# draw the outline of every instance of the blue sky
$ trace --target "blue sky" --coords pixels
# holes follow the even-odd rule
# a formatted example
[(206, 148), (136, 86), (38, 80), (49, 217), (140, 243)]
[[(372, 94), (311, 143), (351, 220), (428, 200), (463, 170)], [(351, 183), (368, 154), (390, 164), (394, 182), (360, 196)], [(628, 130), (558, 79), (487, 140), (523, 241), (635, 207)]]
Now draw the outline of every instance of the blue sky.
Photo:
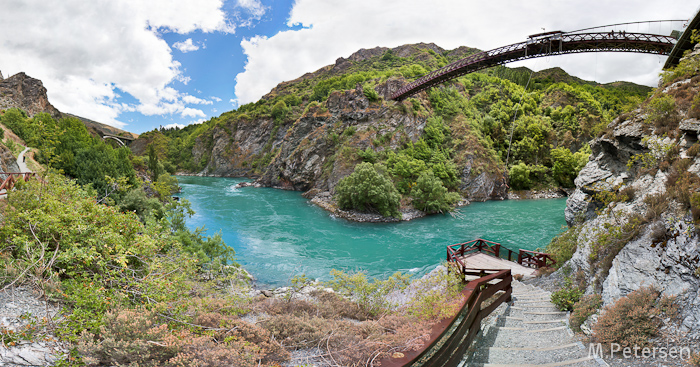
[[(49, 99), (58, 109), (138, 133), (163, 126), (186, 125), (203, 121), (246, 103), (255, 101), (280, 82), (290, 80), (346, 57), (361, 48), (394, 47), (407, 43), (432, 42), (447, 50), (464, 45), (485, 50), (524, 40), (528, 35), (546, 30), (573, 30), (597, 25), (657, 19), (687, 19), (695, 13), (698, 5), (684, 0), (668, 0), (660, 7), (658, 0), (577, 0), (559, 1), (543, 0), (486, 2), (470, 0), (257, 0), (90, 0), (0, 0), (3, 22), (0, 26), (0, 70), (5, 77), (21, 72), (42, 80), (48, 89)], [(531, 60), (508, 66), (526, 66), (537, 70), (558, 66), (581, 78), (603, 82), (625, 80), (654, 86), (666, 57), (617, 53), (574, 55)], [(670, 33), (670, 29), (648, 24), (626, 30)]]

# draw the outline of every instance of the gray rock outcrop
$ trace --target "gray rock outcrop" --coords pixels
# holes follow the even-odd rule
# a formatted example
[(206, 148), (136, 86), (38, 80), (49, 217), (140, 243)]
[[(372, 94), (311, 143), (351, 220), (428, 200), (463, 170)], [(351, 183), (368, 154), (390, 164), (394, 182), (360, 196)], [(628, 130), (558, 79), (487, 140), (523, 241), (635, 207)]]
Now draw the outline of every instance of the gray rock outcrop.
[[(690, 177), (700, 178), (700, 156), (688, 151), (696, 143), (700, 124), (696, 119), (687, 117), (688, 112), (679, 107), (677, 112), (680, 117), (678, 132), (659, 136), (645, 114), (640, 110), (634, 111), (631, 117), (615, 119), (608, 127), (608, 134), (593, 141), (590, 160), (575, 181), (576, 189), (567, 201), (566, 220), (577, 233), (576, 252), (558, 274), (572, 274), (576, 277), (589, 280), (586, 293), (601, 293), (605, 307), (631, 292), (646, 286), (653, 286), (666, 296), (675, 296), (681, 310), (679, 331), (691, 338), (700, 338), (700, 248), (698, 230), (688, 209), (674, 198), (679, 194), (666, 191), (677, 182), (668, 178), (679, 173), (674, 171), (673, 163), (681, 159), (691, 159), (685, 166)], [(596, 194), (619, 195), (624, 192), (633, 194), (631, 198), (614, 200), (605, 208)], [(635, 155), (659, 162), (666, 160), (665, 165), (658, 164), (642, 169), (642, 164), (636, 159), (632, 159)], [(688, 88), (687, 83), (678, 82), (665, 89), (664, 93), (673, 93), (678, 88)], [(670, 149), (678, 149), (678, 156), (668, 156)], [(693, 93), (700, 93), (700, 88), (694, 87)]]
[[(15, 158), (9, 148), (2, 144), (0, 144), (0, 172), (20, 172), (20, 169)], [(4, 181), (7, 177), (7, 175), (0, 174), (0, 182)]]
[(47, 95), (47, 91), (40, 80), (28, 76), (22, 72), (5, 79), (0, 78), (0, 109), (18, 108), (24, 110), (29, 116), (33, 116), (41, 112), (49, 113), (54, 119), (60, 119), (62, 115), (49, 101)]

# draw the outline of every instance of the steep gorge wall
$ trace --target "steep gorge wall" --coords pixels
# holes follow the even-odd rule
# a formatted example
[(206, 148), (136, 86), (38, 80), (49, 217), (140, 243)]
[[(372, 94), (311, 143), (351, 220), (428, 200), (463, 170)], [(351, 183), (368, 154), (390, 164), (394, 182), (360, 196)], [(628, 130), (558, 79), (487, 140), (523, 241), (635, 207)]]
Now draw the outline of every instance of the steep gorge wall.
[[(576, 179), (576, 191), (567, 199), (566, 218), (575, 234), (576, 252), (559, 273), (588, 281), (587, 293), (601, 293), (605, 305), (610, 305), (618, 299), (641, 287), (654, 286), (666, 296), (677, 296), (676, 303), (680, 305), (680, 322), (678, 330), (691, 338), (700, 338), (700, 250), (697, 219), (684, 201), (698, 192), (697, 182), (700, 182), (700, 160), (698, 140), (700, 129), (697, 107), (687, 101), (700, 94), (700, 75), (671, 84), (653, 98), (674, 98), (674, 111), (667, 112), (660, 125), (650, 105), (618, 118), (611, 123), (607, 134), (590, 143), (593, 152), (588, 163)], [(640, 157), (648, 160), (641, 164)]]
[[(198, 137), (193, 151), (195, 162), (206, 160), (206, 165), (199, 175), (234, 177), (258, 177), (257, 182), (264, 186), (308, 192), (306, 196), (310, 198), (320, 195), (334, 194), (334, 189), (339, 180), (351, 173), (358, 160), (354, 152), (369, 148), (378, 153), (386, 150), (397, 151), (407, 142), (416, 142), (422, 136), (427, 117), (418, 116), (382, 101), (372, 102), (365, 96), (360, 85), (354, 90), (332, 92), (324, 103), (308, 108), (299, 118), (276, 125), (273, 118), (229, 121), (212, 129), (210, 134)], [(506, 191), (501, 175), (482, 171), (477, 172), (471, 168), (480, 158), (472, 156), (457, 168), (461, 175), (460, 191), (468, 200), (485, 200), (505, 197)], [(391, 93), (402, 85), (400, 81), (391, 79), (376, 86), (375, 91), (387, 100)], [(385, 142), (377, 146), (376, 140), (385, 136)]]

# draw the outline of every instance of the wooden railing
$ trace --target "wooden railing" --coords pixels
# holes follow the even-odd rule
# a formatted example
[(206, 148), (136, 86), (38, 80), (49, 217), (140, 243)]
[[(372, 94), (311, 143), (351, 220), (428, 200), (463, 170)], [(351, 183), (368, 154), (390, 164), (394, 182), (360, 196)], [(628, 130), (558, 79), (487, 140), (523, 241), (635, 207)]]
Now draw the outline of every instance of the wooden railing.
[(554, 266), (556, 262), (549, 253), (545, 253), (526, 250), (521, 249), (518, 256), (518, 263), (522, 265), (537, 268), (549, 267)]
[(18, 180), (22, 179), (26, 182), (32, 177), (36, 174), (32, 172), (19, 173), (15, 172), (0, 172), (0, 175), (7, 175), (0, 185), (0, 190), (4, 190), (9, 191), (13, 188)]
[[(481, 321), (501, 304), (510, 301), (512, 290), (512, 279), (510, 270), (469, 269), (477, 274), (490, 273), (478, 279), (470, 281), (462, 291), (462, 302), (459, 312), (451, 318), (442, 320), (432, 327), (430, 338), (422, 349), (401, 354), (395, 354), (398, 358), (389, 357), (381, 360), (379, 364), (383, 367), (454, 367), (460, 363), (466, 351), (471, 345), (481, 328)], [(496, 295), (499, 291), (503, 292), (491, 303), (483, 308), (484, 301)]]
[(478, 252), (484, 253), (507, 260), (516, 262), (521, 265), (535, 268), (550, 267), (557, 263), (549, 254), (520, 249), (516, 252), (498, 243), (482, 239), (477, 239), (467, 242), (447, 246), (447, 259), (448, 263), (454, 264), (463, 274), (467, 268), (462, 259), (465, 255)]

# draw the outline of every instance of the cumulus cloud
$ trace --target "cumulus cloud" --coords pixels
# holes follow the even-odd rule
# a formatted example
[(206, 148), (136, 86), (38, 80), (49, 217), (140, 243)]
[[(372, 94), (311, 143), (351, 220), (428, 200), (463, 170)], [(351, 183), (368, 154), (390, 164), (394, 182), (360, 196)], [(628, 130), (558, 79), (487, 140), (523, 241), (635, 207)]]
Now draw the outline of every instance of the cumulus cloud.
[(188, 38), (187, 40), (179, 42), (174, 43), (171, 47), (178, 49), (180, 52), (185, 53), (199, 50), (200, 46), (193, 44), (192, 38)]
[[(548, 0), (482, 2), (458, 0), (439, 0), (428, 5), (422, 0), (357, 0), (351, 1), (329, 0), (296, 0), (288, 21), (289, 26), (303, 26), (303, 29), (282, 31), (270, 37), (257, 36), (242, 40), (241, 45), (248, 59), (244, 71), (236, 76), (235, 94), (241, 104), (255, 101), (280, 82), (294, 79), (306, 73), (333, 63), (339, 57), (346, 57), (361, 48), (371, 48), (376, 46), (393, 47), (409, 43), (432, 42), (446, 49), (468, 46), (486, 50), (526, 40), (527, 35), (542, 32), (541, 28), (548, 30), (573, 30), (593, 26), (648, 19), (684, 19), (694, 14), (695, 6), (684, 0), (670, 0), (661, 7), (653, 1), (620, 0), (615, 2), (600, 0), (578, 0), (553, 2)], [(533, 59), (524, 65), (541, 68), (559, 66), (576, 75), (602, 81), (629, 80), (650, 85), (654, 84), (660, 69), (658, 56), (588, 54), (553, 58), (537, 64)]]
[[(3, 16), (3, 30), (0, 34), (0, 66), (5, 74), (9, 75), (22, 71), (43, 81), (48, 90), (51, 102), (60, 110), (73, 113), (115, 126), (123, 126), (118, 115), (128, 109), (158, 113), (179, 113), (189, 116), (202, 115), (184, 108), (169, 86), (174, 81), (186, 82), (190, 79), (182, 74), (179, 63), (173, 59), (170, 46), (159, 36), (164, 32), (188, 33), (197, 30), (204, 32), (232, 32), (236, 29), (227, 19), (222, 7), (224, 0), (149, 0), (97, 1), (65, 0), (57, 1), (29, 0), (5, 0), (0, 5), (0, 12)], [(116, 101), (118, 92), (127, 93), (137, 101), (134, 106), (126, 108)]]
[(186, 95), (182, 97), (182, 101), (185, 103), (190, 104), (197, 104), (212, 105), (213, 101), (202, 99), (190, 95)]
[(237, 6), (244, 9), (254, 17), (259, 19), (264, 15), (267, 9), (259, 0), (238, 0)]
[(186, 126), (185, 124), (173, 123), (171, 124), (169, 124), (162, 127), (167, 130), (168, 129), (176, 129), (174, 128), (180, 129), (184, 128)]

